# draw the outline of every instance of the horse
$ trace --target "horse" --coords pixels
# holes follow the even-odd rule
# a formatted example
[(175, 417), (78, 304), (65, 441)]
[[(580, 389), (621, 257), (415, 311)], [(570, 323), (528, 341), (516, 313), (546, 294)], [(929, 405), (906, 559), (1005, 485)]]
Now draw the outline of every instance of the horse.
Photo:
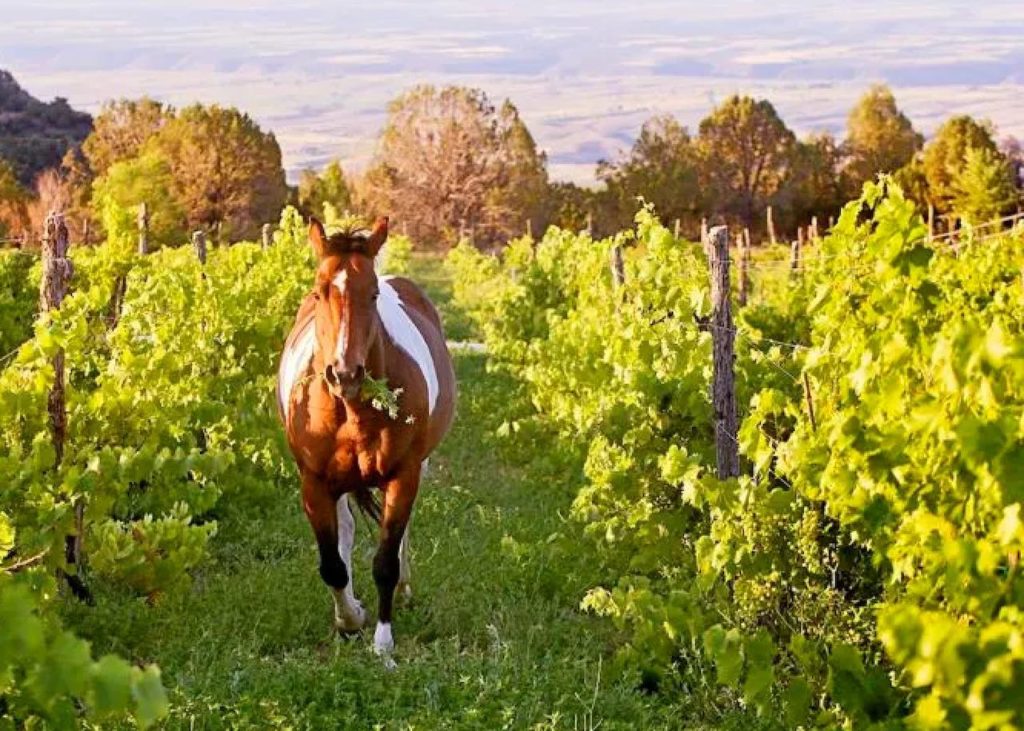
[[(389, 660), (394, 646), (391, 628), (395, 593), (411, 597), (407, 528), (429, 456), (449, 431), (455, 414), (456, 380), (439, 313), (422, 290), (406, 277), (377, 275), (374, 263), (388, 236), (388, 218), (379, 218), (370, 230), (364, 229), (328, 235), (320, 221), (311, 219), (308, 237), (318, 262), (312, 291), (303, 299), (283, 351), (278, 372), (277, 401), (287, 441), (300, 473), (302, 504), (318, 546), (320, 576), (334, 597), (334, 630), (343, 634), (358, 632), (366, 623), (366, 612), (354, 595), (352, 556), (355, 526), (349, 498), (379, 525), (379, 543), (371, 566), (379, 598), (373, 651)], [(394, 399), (387, 409), (366, 386), (383, 383)]]

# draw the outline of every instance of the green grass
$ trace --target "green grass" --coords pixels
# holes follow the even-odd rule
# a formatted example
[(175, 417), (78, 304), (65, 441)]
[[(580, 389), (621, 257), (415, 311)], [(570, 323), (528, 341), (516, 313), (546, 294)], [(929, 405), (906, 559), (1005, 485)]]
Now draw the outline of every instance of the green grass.
[[(462, 390), (457, 425), (433, 461), (412, 522), (414, 601), (396, 613), (397, 670), (389, 673), (371, 652), (372, 625), (352, 639), (336, 639), (331, 631), (332, 603), (317, 574), (315, 547), (294, 489), (283, 489), (277, 503), (257, 515), (228, 516), (216, 541), (216, 557), (197, 575), (192, 590), (164, 598), (152, 608), (136, 598), (100, 590), (95, 608), (70, 607), (72, 623), (100, 652), (117, 651), (135, 660), (160, 664), (175, 707), (166, 728), (212, 729), (257, 727), (430, 729), (460, 728), (676, 728), (677, 711), (663, 697), (639, 692), (629, 684), (613, 681), (607, 667), (613, 639), (605, 622), (576, 610), (582, 593), (595, 579), (586, 555), (572, 550), (577, 529), (562, 520), (572, 496), (571, 486), (530, 482), (526, 465), (517, 465), (495, 434), (511, 385), (486, 371), (482, 355), (460, 355), (456, 361)], [(374, 609), (375, 591), (368, 571), (373, 544), (364, 521), (357, 528), (356, 594)]]
[[(139, 663), (154, 662), (160, 665), (173, 707), (166, 729), (610, 729), (751, 728), (748, 718), (716, 712), (699, 693), (692, 698), (677, 688), (662, 694), (641, 691), (637, 680), (618, 676), (609, 669), (618, 638), (607, 621), (578, 611), (585, 590), (607, 579), (581, 536), (581, 526), (565, 519), (580, 480), (578, 463), (526, 429), (514, 438), (501, 438), (499, 426), (522, 403), (514, 383), (486, 369), (485, 355), (463, 353), (455, 356), (461, 398), (453, 431), (433, 458), (411, 522), (414, 600), (397, 611), (394, 624), (398, 668), (390, 673), (371, 652), (373, 622), (358, 636), (340, 640), (332, 631), (332, 601), (318, 574), (315, 543), (300, 506), (297, 484), (281, 485), (269, 505), (241, 507), (222, 517), (212, 559), (197, 573), (191, 590), (165, 596), (152, 607), (133, 595), (96, 585), (96, 606), (66, 605), (68, 624), (92, 642), (96, 653), (117, 652)], [(376, 595), (369, 569), (375, 542), (365, 521), (357, 519), (355, 583), (358, 596), (375, 615)], [(441, 259), (417, 256), (413, 275), (443, 308), (448, 301)]]

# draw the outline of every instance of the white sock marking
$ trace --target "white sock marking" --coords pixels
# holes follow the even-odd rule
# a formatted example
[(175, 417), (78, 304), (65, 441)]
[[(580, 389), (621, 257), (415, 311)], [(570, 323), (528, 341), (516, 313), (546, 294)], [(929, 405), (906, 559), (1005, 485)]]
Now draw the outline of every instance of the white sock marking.
[(389, 654), (394, 650), (394, 643), (391, 631), (391, 623), (386, 623), (378, 622), (375, 630), (374, 639), (374, 650), (378, 655)]
[(351, 630), (361, 628), (365, 620), (365, 613), (361, 605), (355, 597), (352, 562), (351, 558), (354, 541), (355, 524), (346, 494), (340, 497), (336, 505), (338, 528), (338, 549), (341, 559), (345, 565), (349, 580), (347, 586), (342, 591), (335, 591), (335, 620), (337, 625), (344, 629)]

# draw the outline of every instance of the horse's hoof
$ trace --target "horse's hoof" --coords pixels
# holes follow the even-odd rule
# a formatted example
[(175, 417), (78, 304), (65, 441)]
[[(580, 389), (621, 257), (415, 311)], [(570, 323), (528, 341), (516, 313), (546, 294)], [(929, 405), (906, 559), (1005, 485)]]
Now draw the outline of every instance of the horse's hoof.
[(335, 628), (341, 634), (355, 634), (361, 631), (366, 624), (367, 614), (365, 610), (360, 603), (356, 602), (355, 609), (353, 616), (341, 617), (335, 617)]

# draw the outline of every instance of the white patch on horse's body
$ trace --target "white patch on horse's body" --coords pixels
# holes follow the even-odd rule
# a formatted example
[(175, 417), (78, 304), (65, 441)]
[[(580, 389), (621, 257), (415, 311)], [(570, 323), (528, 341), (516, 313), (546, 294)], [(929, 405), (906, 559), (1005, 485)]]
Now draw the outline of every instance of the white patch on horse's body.
[(380, 281), (380, 294), (377, 304), (377, 309), (383, 325), (393, 342), (407, 354), (419, 368), (426, 382), (428, 393), (428, 413), (433, 413), (439, 394), (439, 383), (432, 354), (422, 333), (407, 313), (398, 291), (390, 284), (390, 277), (382, 277)]
[(286, 350), (282, 357), (279, 369), (278, 380), (278, 395), (284, 416), (285, 424), (289, 421), (291, 402), (291, 395), (295, 384), (308, 367), (312, 357), (316, 341), (315, 332), (315, 321), (311, 318), (294, 340), (290, 348)]
[(334, 590), (335, 608), (335, 624), (338, 629), (352, 631), (360, 629), (365, 622), (366, 614), (360, 602), (355, 598), (352, 562), (352, 552), (354, 541), (355, 522), (349, 504), (349, 496), (345, 494), (338, 499), (336, 508), (338, 528), (338, 550), (348, 576), (348, 582), (344, 590)]

